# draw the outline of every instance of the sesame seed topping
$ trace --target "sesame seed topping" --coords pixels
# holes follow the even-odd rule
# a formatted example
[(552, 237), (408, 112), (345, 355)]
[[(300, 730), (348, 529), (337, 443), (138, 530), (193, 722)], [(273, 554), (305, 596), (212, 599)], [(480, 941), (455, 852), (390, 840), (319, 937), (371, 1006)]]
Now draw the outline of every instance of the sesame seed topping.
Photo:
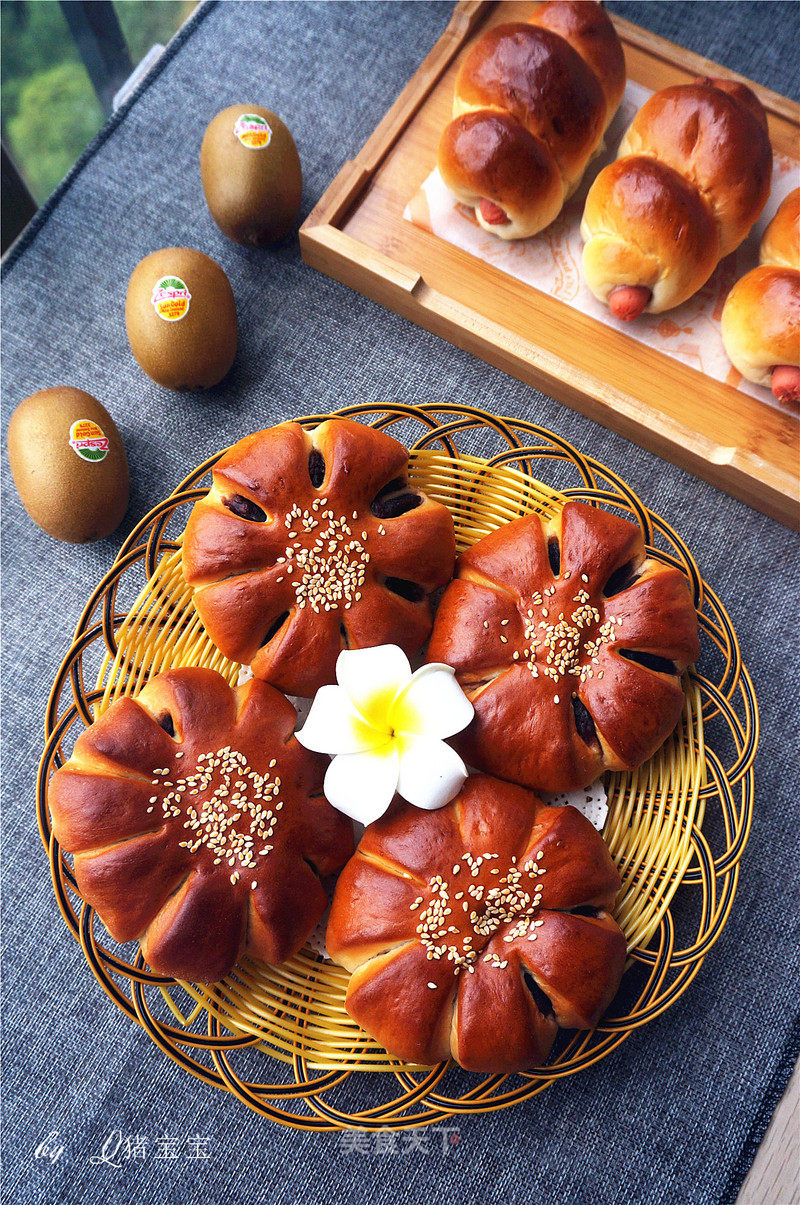
[[(451, 904), (449, 883), (439, 874), (432, 875), (428, 882), (429, 894), (415, 930), (426, 953), (426, 961), (438, 961), (443, 958), (452, 963), (455, 975), (464, 970), (471, 973), (488, 941), (498, 934), (506, 944), (526, 935), (536, 926), (535, 914), (541, 902), (541, 891), (524, 879), (535, 879), (544, 870), (530, 861), (520, 868), (514, 857), (507, 871), (485, 865), (500, 856), (495, 853), (474, 854), (467, 852), (461, 856), (475, 879), (484, 867), (493, 875), (500, 875), (499, 880), (470, 883), (465, 892), (456, 892)], [(492, 953), (483, 956), (483, 960), (500, 969), (509, 963)], [(453, 909), (460, 899), (464, 913), (460, 925)], [(425, 900), (419, 895), (409, 907), (415, 912)], [(457, 874), (461, 864), (455, 863), (452, 873)]]
[[(327, 500), (312, 502), (312, 511), (302, 510), (295, 504), (284, 520), (291, 542), (276, 562), (286, 565), (286, 574), (294, 589), (297, 606), (302, 609), (308, 606), (316, 613), (350, 607), (362, 597), (358, 592), (366, 579), (366, 566), (371, 558), (363, 545), (369, 536), (366, 531), (361, 531), (361, 540), (354, 538), (348, 522), (344, 517), (337, 518), (332, 510), (320, 510)], [(301, 536), (316, 532), (312, 547), (304, 545)], [(353, 518), (358, 519), (358, 512), (353, 512)]]
[[(194, 772), (173, 782), (164, 779), (160, 784), (165, 792), (160, 799), (164, 820), (181, 818), (189, 836), (178, 844), (195, 855), (204, 847), (214, 855), (214, 865), (225, 863), (233, 869), (237, 866), (255, 868), (259, 858), (268, 854), (273, 847), (263, 842), (273, 836), (276, 822), (275, 813), (284, 805), (275, 799), (281, 784), (280, 777), (257, 773), (249, 764), (244, 755), (228, 746), (216, 751), (199, 754)], [(240, 870), (234, 869), (229, 879), (235, 884), (240, 878)], [(186, 794), (193, 798), (203, 796), (196, 803), (183, 800)], [(152, 796), (149, 812), (160, 797)]]
[[(550, 608), (541, 605), (541, 618), (537, 620), (532, 606), (522, 613), (525, 629), (526, 646), (512, 654), (514, 660), (524, 659), (532, 676), (538, 678), (541, 673), (557, 684), (566, 674), (577, 678), (581, 682), (594, 676), (601, 648), (613, 639), (615, 627), (623, 623), (621, 618), (613, 617), (601, 622), (601, 612), (592, 604), (590, 595), (582, 586), (572, 598), (572, 607), (559, 612), (557, 621), (552, 618)], [(532, 594), (532, 602), (539, 606), (544, 599), (541, 592)], [(545, 589), (544, 595), (548, 597), (555, 592), (555, 585)], [(557, 695), (554, 700), (557, 705), (561, 697)], [(582, 579), (589, 581), (584, 573)]]

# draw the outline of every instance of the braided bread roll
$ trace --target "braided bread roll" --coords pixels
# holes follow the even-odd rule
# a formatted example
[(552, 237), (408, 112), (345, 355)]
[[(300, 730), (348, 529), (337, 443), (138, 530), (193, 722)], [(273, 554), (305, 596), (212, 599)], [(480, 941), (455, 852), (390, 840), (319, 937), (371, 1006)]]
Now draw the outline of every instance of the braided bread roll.
[(760, 266), (745, 274), (734, 286), (726, 299), (721, 318), (723, 342), (731, 362), (747, 380), (771, 389), (777, 399), (786, 404), (800, 403), (800, 187), (786, 197), (764, 233), (760, 250)]
[(708, 280), (719, 260), (734, 250), (750, 231), (767, 201), (771, 181), (772, 157), (764, 110), (756, 96), (744, 84), (722, 79), (703, 79), (691, 84), (669, 87), (653, 95), (640, 109), (620, 144), (617, 160), (601, 171), (588, 192), (582, 223), (584, 277), (590, 289), (620, 320), (632, 320), (645, 311), (655, 314), (682, 304)]
[(446, 186), (462, 203), (474, 207), (477, 221), (486, 230), (504, 239), (522, 239), (550, 225), (579, 183), (589, 161), (603, 148), (603, 136), (619, 105), (625, 86), (624, 55), (617, 35), (604, 10), (593, 0), (540, 3), (528, 21), (497, 25), (478, 39), (462, 63), (455, 86), (453, 118), (441, 135), (437, 165)]

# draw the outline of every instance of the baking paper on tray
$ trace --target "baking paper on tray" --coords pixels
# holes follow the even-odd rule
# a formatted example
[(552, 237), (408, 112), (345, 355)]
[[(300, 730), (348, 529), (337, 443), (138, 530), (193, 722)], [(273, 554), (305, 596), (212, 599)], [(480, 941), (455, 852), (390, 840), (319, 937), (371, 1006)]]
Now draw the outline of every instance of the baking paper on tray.
[(591, 294), (582, 277), (580, 223), (588, 188), (601, 169), (611, 161), (623, 134), (638, 109), (653, 92), (640, 84), (628, 81), (620, 108), (606, 135), (607, 151), (591, 163), (580, 189), (570, 198), (558, 218), (543, 232), (526, 240), (504, 241), (482, 230), (470, 209), (456, 201), (435, 169), (406, 207), (404, 218), (497, 268), (642, 343), (664, 353), (718, 381), (725, 382), (779, 408), (770, 391), (743, 379), (727, 358), (722, 341), (720, 319), (724, 299), (735, 281), (758, 263), (759, 244), (764, 231), (784, 197), (800, 183), (800, 163), (783, 155), (774, 155), (772, 189), (765, 209), (747, 240), (720, 264), (706, 285), (684, 304), (659, 315), (644, 315), (633, 323), (622, 323)]

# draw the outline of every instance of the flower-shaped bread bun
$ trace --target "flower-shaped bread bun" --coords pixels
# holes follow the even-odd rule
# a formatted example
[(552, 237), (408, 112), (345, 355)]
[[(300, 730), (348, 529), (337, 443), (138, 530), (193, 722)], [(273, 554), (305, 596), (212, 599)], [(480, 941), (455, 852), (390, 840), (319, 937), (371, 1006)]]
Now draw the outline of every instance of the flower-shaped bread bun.
[(296, 423), (286, 423), (241, 440), (215, 464), (212, 490), (193, 507), (182, 547), (185, 579), (194, 589), (194, 603), (212, 640), (225, 655), (250, 667), (255, 675), (294, 695), (311, 696), (320, 686), (335, 682), (335, 660), (342, 649), (394, 643), (410, 654), (420, 649), (431, 632), (430, 593), (451, 579), (455, 555), (454, 528), (450, 512), (408, 483), (408, 451), (392, 437), (355, 421), (333, 418), (309, 433)]
[(479, 541), (459, 558), (456, 577), (443, 596), (428, 651), (429, 660), (449, 663), (475, 709), (474, 721), (454, 743), (467, 762), (480, 769), (540, 790), (556, 793), (587, 785), (607, 770), (636, 768), (661, 746), (677, 724), (685, 700), (680, 675), (699, 655), (697, 616), (687, 582), (680, 570), (648, 557), (639, 528), (604, 510), (570, 500), (550, 522), (534, 514), (509, 523)]
[(296, 713), (286, 698), (268, 684), (253, 679), (234, 691), (216, 671), (183, 667), (156, 676), (135, 699), (122, 696), (78, 738), (72, 756), (50, 781), (49, 800), (55, 838), (73, 857), (80, 896), (95, 908), (112, 937), (119, 942), (139, 939), (144, 957), (155, 972), (187, 980), (213, 982), (229, 972), (243, 952), (276, 964), (293, 955), (305, 943), (328, 903), (318, 876), (336, 872), (353, 850), (352, 826), (322, 795), (324, 760), (302, 748), (293, 735)]
[(507, 1073), (543, 1063), (560, 1027), (587, 1029), (595, 1026), (617, 991), (626, 958), (626, 938), (608, 912), (621, 883), (605, 843), (589, 822), (572, 807), (548, 807), (526, 789), (483, 775), (469, 777), (459, 795), (444, 808), (426, 813), (400, 802), (369, 827), (338, 881), (327, 931), (329, 956), (352, 972), (345, 1003), (349, 1015), (395, 1057), (427, 1065), (452, 1057), (468, 1070)]

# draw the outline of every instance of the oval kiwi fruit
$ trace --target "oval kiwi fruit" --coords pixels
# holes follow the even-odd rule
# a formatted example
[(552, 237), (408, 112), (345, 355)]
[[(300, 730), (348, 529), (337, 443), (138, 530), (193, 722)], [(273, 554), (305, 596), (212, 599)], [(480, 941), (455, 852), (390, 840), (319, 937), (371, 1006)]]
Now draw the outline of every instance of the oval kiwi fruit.
[(237, 345), (237, 315), (232, 289), (225, 273), (213, 259), (192, 248), (166, 248), (149, 254), (134, 269), (128, 286), (125, 316), (128, 337), (134, 356), (146, 374), (159, 384), (173, 390), (195, 390), (215, 386), (228, 372), (233, 362)]
[(213, 219), (227, 237), (244, 245), (266, 246), (284, 238), (297, 223), (302, 197), (302, 172), (298, 152), (290, 131), (276, 114), (261, 106), (241, 104), (229, 107), (218, 114), (208, 125), (202, 143), (200, 161), (204, 194)]
[(55, 539), (76, 544), (102, 539), (118, 528), (129, 502), (129, 468), (123, 444), (112, 417), (96, 398), (80, 389), (65, 385), (40, 390), (19, 403), (11, 418), (8, 433), (8, 450), (12, 475), (24, 507), (34, 522)]

